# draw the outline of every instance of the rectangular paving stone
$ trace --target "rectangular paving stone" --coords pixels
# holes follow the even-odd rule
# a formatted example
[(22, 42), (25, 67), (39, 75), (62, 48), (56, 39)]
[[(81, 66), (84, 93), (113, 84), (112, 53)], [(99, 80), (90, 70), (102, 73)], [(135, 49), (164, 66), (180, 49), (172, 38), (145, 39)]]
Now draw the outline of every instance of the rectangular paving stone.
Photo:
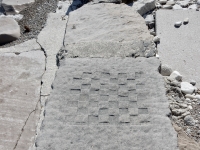
[[(180, 72), (183, 76), (183, 80), (186, 81), (194, 80), (197, 82), (197, 86), (199, 86), (200, 84), (200, 80), (199, 76), (200, 72), (199, 66), (200, 62), (200, 52), (199, 47), (200, 35), (199, 37), (200, 29), (199, 27), (200, 23), (200, 14), (198, 11), (194, 10), (160, 10), (156, 11), (156, 32), (157, 34), (160, 38), (160, 42), (157, 46), (158, 50), (158, 53), (162, 62), (162, 64), (166, 64), (170, 66), (171, 66), (172, 70), (176, 70)], [(187, 24), (183, 24), (178, 28), (174, 27), (174, 23), (178, 21), (183, 21), (185, 18), (189, 18), (189, 23)]]
[[(165, 115), (169, 112), (168, 105), (168, 101), (165, 95), (165, 87), (158, 82), (165, 83), (161, 76), (158, 72), (158, 68), (160, 64), (158, 58), (148, 58), (150, 59), (140, 58), (135, 59), (129, 58), (111, 58), (107, 59), (97, 58), (93, 59), (85, 58), (80, 59), (68, 58), (62, 62), (57, 74), (56, 78), (53, 84), (54, 88), (47, 103), (45, 117), (40, 133), (36, 141), (37, 150), (47, 150), (56, 148), (73, 150), (78, 149), (92, 150), (96, 149), (100, 150), (111, 149), (115, 148), (121, 150), (140, 150), (144, 149), (161, 150), (166, 150), (169, 148), (173, 150), (177, 149), (177, 136), (171, 124), (170, 119)], [(76, 93), (80, 96), (74, 101), (70, 98), (68, 99), (70, 91), (70, 83), (64, 82), (73, 80), (80, 71), (84, 75), (76, 84), (82, 85), (82, 79), (92, 79), (94, 74), (98, 72), (100, 73), (99, 80), (95, 81), (100, 84), (99, 91), (113, 87), (113, 84), (118, 85), (119, 88), (115, 88), (116, 92), (114, 95), (111, 90), (106, 91), (106, 93), (95, 93), (95, 95), (91, 89), (88, 94)], [(130, 80), (134, 83), (140, 83), (139, 86), (134, 86), (135, 90), (131, 94), (127, 87)], [(163, 96), (163, 99), (153, 95), (148, 94), (148, 89), (152, 84), (157, 86), (152, 86), (151, 90)], [(70, 140), (68, 147), (63, 142), (56, 142), (60, 139)], [(113, 82), (111, 74), (115, 74), (116, 79), (114, 83)], [(108, 79), (106, 83), (107, 84), (101, 83), (101, 79)], [(58, 109), (62, 108), (67, 110), (62, 112)], [(149, 80), (152, 76), (156, 80)], [(123, 79), (123, 86), (119, 79)], [(67, 89), (63, 92), (59, 92), (63, 89)], [(167, 131), (165, 129), (166, 127), (168, 134), (162, 133)], [(84, 88), (81, 86), (81, 93)], [(134, 74), (131, 79), (130, 74)], [(63, 97), (65, 97), (66, 101), (63, 101)], [(159, 113), (155, 114), (156, 109)], [(55, 123), (55, 127), (51, 126)], [(89, 89), (93, 88), (91, 85)]]

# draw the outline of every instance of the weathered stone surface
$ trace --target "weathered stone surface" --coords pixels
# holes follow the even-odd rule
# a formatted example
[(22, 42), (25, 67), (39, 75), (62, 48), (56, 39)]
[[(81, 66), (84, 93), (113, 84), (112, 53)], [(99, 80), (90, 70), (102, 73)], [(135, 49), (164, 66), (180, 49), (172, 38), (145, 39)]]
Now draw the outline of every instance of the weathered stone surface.
[(109, 57), (114, 56), (127, 57), (134, 57), (141, 56), (150, 57), (155, 55), (155, 49), (154, 44), (152, 41), (152, 37), (149, 32), (146, 26), (143, 18), (132, 8), (124, 4), (111, 4), (101, 3), (103, 4), (91, 5), (85, 5), (75, 11), (70, 13), (64, 43), (65, 47), (68, 52), (67, 57)]
[(19, 38), (20, 36), (20, 28), (18, 24), (14, 19), (6, 17), (0, 17), (0, 45), (10, 42), (11, 42)]
[(172, 72), (172, 71), (171, 67), (165, 64), (164, 64), (162, 65), (161, 66), (161, 74), (164, 76), (170, 76)]
[(137, 10), (140, 15), (143, 15), (148, 12), (152, 10), (156, 7), (155, 4), (155, 0), (139, 0), (130, 4), (129, 5), (133, 7), (133, 8)]
[(42, 87), (41, 91), (41, 95), (49, 95), (51, 90), (51, 85), (55, 77), (55, 73), (57, 69), (56, 55), (63, 45), (63, 42), (64, 36), (67, 20), (68, 19), (66, 15), (65, 20), (62, 19), (61, 14), (50, 13), (48, 16), (47, 22), (45, 27), (40, 33), (37, 40), (40, 45), (41, 45), (45, 52), (47, 57), (46, 60), (46, 70), (42, 79), (43, 84)]
[(19, 54), (11, 53), (1, 53), (0, 56), (0, 91), (0, 134), (1, 132), (0, 141), (0, 149), (5, 150), (9, 150), (14, 149), (18, 150), (27, 149), (33, 144), (34, 140), (39, 113), (38, 109), (40, 104), (39, 100), (40, 100), (41, 79), (45, 69), (45, 58), (44, 53), (40, 50), (34, 50), (36, 51), (24, 52)]
[(34, 0), (2, 0), (2, 5), (4, 9), (6, 14), (8, 15), (9, 14), (16, 14), (18, 13), (30, 5), (36, 1)]
[(193, 85), (187, 82), (181, 82), (181, 91), (186, 94), (192, 94), (193, 93), (195, 88), (194, 87)]
[(4, 48), (0, 48), (0, 53), (14, 53), (19, 54), (23, 52), (26, 52), (30, 50), (30, 51), (33, 50), (37, 50), (41, 49), (40, 45), (36, 42), (36, 39), (33, 39), (29, 40), (18, 45), (17, 45), (10, 47)]
[(111, 58), (107, 59), (101, 58), (67, 58), (62, 61), (53, 84), (53, 90), (46, 104), (44, 121), (41, 127), (41, 131), (36, 141), (37, 150), (59, 149), (78, 150), (82, 149), (87, 150), (91, 149), (104, 150), (118, 150), (161, 149), (175, 150), (177, 147), (177, 136), (171, 124), (170, 119), (165, 115), (169, 113), (168, 104), (165, 94), (164, 82), (161, 75), (158, 73), (159, 61), (157, 58), (138, 58), (134, 59), (130, 58)]
[[(199, 29), (200, 19), (200, 14), (198, 11), (190, 10), (186, 11), (182, 10), (172, 10), (174, 11), (166, 10), (160, 10), (156, 12), (156, 27), (157, 31), (156, 33), (160, 36), (161, 40), (160, 44), (157, 45), (158, 51), (159, 56), (162, 63), (167, 64), (171, 66), (173, 70), (176, 70), (180, 72), (183, 76), (183, 80), (185, 81), (189, 81), (192, 79), (196, 81), (197, 83), (197, 87), (199, 86), (200, 82), (200, 77), (199, 79), (200, 71), (199, 67), (200, 61), (199, 57), (200, 59), (199, 45), (200, 37), (198, 33), (200, 33), (200, 27)], [(181, 27), (177, 28), (174, 27), (174, 23), (180, 20), (181, 18), (183, 22), (184, 17), (185, 18), (189, 18), (190, 22), (189, 23), (185, 25), (181, 25)]]

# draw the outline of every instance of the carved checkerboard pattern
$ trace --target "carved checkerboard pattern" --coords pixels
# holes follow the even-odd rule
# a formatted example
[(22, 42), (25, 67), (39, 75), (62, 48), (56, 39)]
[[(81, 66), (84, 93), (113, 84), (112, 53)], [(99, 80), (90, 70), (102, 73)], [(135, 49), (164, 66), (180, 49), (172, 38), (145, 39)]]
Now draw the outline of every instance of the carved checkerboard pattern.
[[(102, 124), (136, 124), (140, 123), (135, 119), (139, 115), (143, 115), (148, 114), (148, 108), (144, 107), (138, 107), (137, 102), (137, 93), (136, 88), (142, 88), (145, 84), (140, 84), (135, 81), (142, 76), (143, 72), (119, 72), (111, 73), (108, 71), (100, 71), (92, 72), (87, 71), (83, 72), (79, 72), (79, 74), (70, 77), (71, 83), (69, 86), (69, 96), (67, 99), (67, 108), (69, 111), (65, 114), (69, 124)], [(148, 120), (144, 120), (147, 124)]]

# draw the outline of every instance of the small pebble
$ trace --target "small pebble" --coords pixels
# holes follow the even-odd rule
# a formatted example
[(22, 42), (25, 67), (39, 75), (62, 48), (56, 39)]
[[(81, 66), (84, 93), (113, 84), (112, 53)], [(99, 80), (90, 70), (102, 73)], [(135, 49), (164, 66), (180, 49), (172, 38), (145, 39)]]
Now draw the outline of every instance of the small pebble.
[(193, 109), (191, 105), (187, 107), (190, 109), (191, 111)]
[(157, 36), (156, 35), (153, 39), (154, 42), (159, 42), (160, 40), (161, 39)]
[(181, 23), (183, 22), (179, 21), (174, 24), (176, 28), (177, 27), (179, 27), (183, 24)]
[(166, 9), (172, 9), (172, 5), (163, 5), (163, 7), (161, 8)]
[[(189, 22), (189, 18), (185, 18), (183, 22), (184, 24), (188, 24)], [(194, 83), (196, 84), (195, 80)]]

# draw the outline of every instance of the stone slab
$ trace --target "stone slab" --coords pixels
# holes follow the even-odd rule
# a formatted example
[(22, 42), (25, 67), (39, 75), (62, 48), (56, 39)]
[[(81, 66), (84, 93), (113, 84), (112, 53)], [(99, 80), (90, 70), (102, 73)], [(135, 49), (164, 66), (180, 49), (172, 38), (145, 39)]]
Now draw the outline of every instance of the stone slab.
[(0, 53), (14, 53), (19, 54), (24, 52), (39, 50), (41, 49), (40, 45), (37, 43), (36, 39), (33, 39), (26, 41), (17, 45), (5, 48), (0, 48)]
[(113, 56), (128, 57), (137, 57), (139, 56), (150, 57), (155, 55), (155, 49), (154, 44), (152, 41), (152, 37), (149, 32), (143, 18), (137, 13), (135, 9), (128, 6), (124, 4), (116, 4), (102, 3), (100, 4), (87, 4), (69, 14), (69, 19), (65, 36), (64, 42), (65, 48), (68, 52), (67, 57), (90, 57), (91, 54), (95, 57), (105, 57), (109, 55)]
[(66, 27), (66, 24), (68, 19), (67, 15), (64, 20), (62, 17), (62, 14), (58, 13), (49, 13), (46, 25), (43, 30), (42, 30), (38, 36), (37, 41), (41, 46), (44, 50), (46, 55), (46, 70), (43, 77), (42, 81), (43, 83), (41, 93), (41, 95), (49, 95), (51, 91), (51, 85), (55, 77), (55, 73), (57, 69), (56, 60), (56, 55), (63, 45), (64, 36)]
[(43, 51), (39, 50), (34, 51), (24, 52), (19, 54), (11, 53), (1, 53), (0, 56), (0, 91), (0, 137), (0, 149), (5, 150), (9, 150), (14, 149), (18, 150), (27, 149), (33, 144), (36, 131), (37, 122), (39, 118), (39, 113), (36, 108), (39, 106), (41, 83), (42, 76), (44, 72), (45, 68), (45, 57)]
[[(200, 14), (198, 11), (190, 10), (160, 10), (156, 12), (156, 28), (157, 34), (160, 38), (160, 44), (157, 45), (158, 49), (158, 53), (160, 57), (160, 59), (163, 64), (167, 64), (171, 66), (173, 70), (176, 70), (180, 72), (183, 76), (183, 80), (185, 81), (189, 81), (192, 79), (196, 81), (198, 86), (199, 84), (200, 86), (200, 77), (199, 79), (200, 71), (199, 67), (200, 61), (200, 51), (199, 47), (200, 37), (199, 35), (200, 31), (199, 24), (200, 26)], [(174, 23), (178, 21), (182, 21), (186, 18), (189, 18), (189, 23), (185, 25), (181, 24), (180, 28), (176, 28), (174, 27)]]
[(36, 146), (37, 150), (61, 149), (76, 150), (109, 150), (113, 149), (120, 150), (140, 150), (144, 149), (155, 150), (173, 150), (177, 149), (177, 136), (171, 124), (170, 120), (166, 115), (170, 112), (168, 108), (168, 101), (165, 95), (164, 81), (158, 72), (158, 68), (160, 64), (158, 58), (138, 58), (134, 59), (130, 58), (111, 58), (107, 59), (101, 58), (75, 58), (69, 58), (61, 61), (61, 65), (58, 70), (53, 85), (53, 89), (45, 107), (45, 117), (41, 126), (41, 130), (36, 140)]

